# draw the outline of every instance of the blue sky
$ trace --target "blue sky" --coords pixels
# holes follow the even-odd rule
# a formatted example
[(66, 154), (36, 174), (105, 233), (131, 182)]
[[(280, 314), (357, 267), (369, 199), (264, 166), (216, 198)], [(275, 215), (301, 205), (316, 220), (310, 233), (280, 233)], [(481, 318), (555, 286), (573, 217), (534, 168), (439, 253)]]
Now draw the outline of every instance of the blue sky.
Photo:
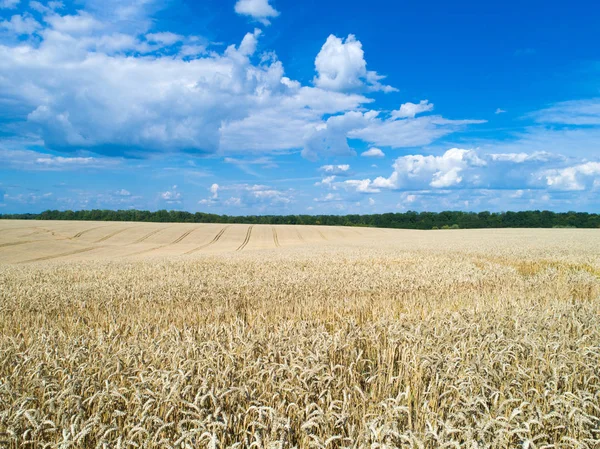
[(346, 213), (402, 212), (408, 210), (517, 210), (534, 209), (600, 211), (600, 4), (590, 1), (418, 2), (339, 0), (235, 0), (159, 1), (79, 0), (50, 1), (0, 0), (0, 213), (37, 212), (47, 209), (177, 209), (231, 214)]

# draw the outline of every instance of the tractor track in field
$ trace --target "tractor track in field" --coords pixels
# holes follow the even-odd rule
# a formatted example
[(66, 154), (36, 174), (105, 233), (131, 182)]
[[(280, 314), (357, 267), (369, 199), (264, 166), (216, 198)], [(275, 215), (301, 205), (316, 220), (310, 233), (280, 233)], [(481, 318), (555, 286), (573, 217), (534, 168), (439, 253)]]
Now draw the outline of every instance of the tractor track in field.
[(248, 229), (244, 242), (235, 250), (237, 251), (241, 251), (246, 247), (250, 240), (252, 232), (253, 226), (252, 224)]
[(29, 237), (38, 234), (46, 232), (47, 233), (52, 233), (54, 236), (54, 232), (51, 231), (44, 228), (34, 227), (32, 228), (26, 228), (29, 229), (36, 229), (36, 231), (34, 231), (21, 237)]
[(29, 243), (36, 242), (33, 240), (30, 240), (26, 241), (12, 242), (8, 243), (0, 244), (0, 248), (1, 248), (20, 245)]
[(193, 253), (201, 250), (214, 244), (219, 241), (219, 240), (225, 232), (230, 226), (224, 226), (211, 241), (205, 244), (199, 246), (183, 254), (187, 255), (192, 254), (194, 254)]
[(124, 228), (109, 234), (107, 236), (103, 237), (95, 242), (93, 243), (100, 243), (105, 241), (129, 229), (131, 229), (135, 227), (135, 226), (132, 227)]
[(21, 264), (30, 263), (35, 262), (46, 261), (59, 258), (83, 253), (91, 251), (95, 249), (102, 248), (97, 246), (93, 247), (89, 247), (58, 254), (46, 256), (38, 258), (30, 259), (18, 263)]
[(303, 236), (301, 234), (299, 230), (300, 229), (296, 229), (296, 233), (300, 241), (304, 242), (305, 240)]
[[(148, 253), (164, 248), (169, 247), (178, 243), (182, 241), (194, 231), (199, 228), (194, 228), (188, 231), (187, 231), (180, 236), (172, 242), (167, 244), (161, 245), (151, 248), (130, 254), (126, 255), (125, 257), (135, 256)], [(144, 240), (151, 235), (149, 235), (144, 238)], [(152, 235), (158, 231), (155, 231)]]
[(276, 229), (273, 227), (272, 226), (272, 231), (274, 243), (276, 247), (280, 247), (282, 245), (280, 245)]
[(133, 244), (141, 243), (143, 242), (154, 235), (164, 230), (169, 228), (171, 226), (164, 228), (160, 228), (153, 231), (147, 234), (135, 241), (130, 244)]
[(194, 228), (186, 232), (170, 244), (176, 244), (181, 242), (182, 241), (193, 232), (199, 228)]
[(87, 229), (80, 232), (69, 238), (71, 240), (80, 238), (83, 235), (94, 230), (106, 227), (111, 225), (106, 225), (104, 226), (99, 226)]
[(320, 231), (322, 230), (317, 229), (317, 231), (323, 240), (328, 240), (328, 238)]

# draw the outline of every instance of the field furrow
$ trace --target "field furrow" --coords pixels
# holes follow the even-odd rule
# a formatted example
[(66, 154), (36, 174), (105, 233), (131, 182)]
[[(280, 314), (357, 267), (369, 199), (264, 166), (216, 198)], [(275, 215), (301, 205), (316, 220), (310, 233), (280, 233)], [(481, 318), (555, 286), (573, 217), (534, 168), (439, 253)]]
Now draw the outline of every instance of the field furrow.
[(218, 242), (225, 232), (229, 226), (224, 226), (211, 241), (205, 244), (192, 249), (185, 253), (187, 255), (192, 254), (196, 252), (206, 248)]
[(241, 251), (246, 247), (250, 240), (252, 232), (253, 226), (249, 226), (247, 231), (246, 236), (243, 242), (236, 250), (237, 251)]
[(110, 233), (110, 234), (107, 235), (94, 242), (95, 243), (99, 243), (104, 242), (130, 229), (132, 229), (132, 227), (128, 227)]

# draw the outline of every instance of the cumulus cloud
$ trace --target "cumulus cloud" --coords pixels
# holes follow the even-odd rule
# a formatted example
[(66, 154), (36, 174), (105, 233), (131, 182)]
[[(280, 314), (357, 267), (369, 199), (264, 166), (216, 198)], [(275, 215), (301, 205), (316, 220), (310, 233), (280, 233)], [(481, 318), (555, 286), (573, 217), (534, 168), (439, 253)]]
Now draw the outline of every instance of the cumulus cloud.
[(131, 192), (125, 189), (122, 189), (115, 192), (115, 195), (123, 197), (127, 197), (131, 196)]
[(317, 74), (314, 79), (315, 85), (320, 88), (337, 91), (357, 91), (361, 90), (390, 92), (397, 91), (393, 87), (381, 84), (379, 81), (385, 78), (374, 71), (367, 71), (367, 65), (361, 43), (351, 33), (345, 40), (332, 35), (327, 38), (315, 60), (315, 67)]
[[(244, 35), (239, 44), (216, 50), (205, 39), (152, 29), (150, 14), (160, 2), (120, 2), (116, 0), (86, 0), (84, 10), (63, 12), (60, 2), (29, 2), (30, 11), (5, 21), (2, 26), (14, 34), (35, 33), (36, 39), (9, 39), (0, 44), (0, 100), (19, 107), (4, 108), (4, 117), (11, 120), (11, 131), (18, 135), (36, 134), (47, 149), (62, 152), (87, 151), (110, 156), (149, 157), (151, 153), (185, 152), (195, 154), (217, 153), (223, 156), (254, 153), (287, 153), (301, 149), (304, 157), (313, 160), (324, 157), (356, 154), (348, 143), (348, 138), (361, 139), (370, 144), (400, 147), (423, 145), (476, 121), (455, 121), (434, 117), (380, 119), (378, 110), (368, 111), (365, 106), (373, 102), (368, 92), (394, 90), (380, 83), (381, 75), (368, 70), (361, 43), (353, 35), (343, 40), (330, 35), (317, 57), (314, 86), (306, 86), (286, 76), (283, 65), (272, 52), (259, 53), (257, 49), (261, 31), (257, 29)], [(239, 8), (264, 5), (269, 3), (239, 1)], [(248, 168), (250, 163), (237, 164)]]
[(269, 4), (269, 0), (238, 0), (233, 8), (237, 14), (249, 16), (250, 17), (266, 26), (270, 25), (269, 18), (276, 18), (280, 13)]
[(593, 187), (600, 186), (600, 163), (596, 162), (585, 163), (563, 168), (546, 170), (542, 172), (540, 178), (544, 180), (546, 185), (552, 190), (575, 191), (581, 191)]
[(495, 112), (496, 115), (502, 114), (507, 112), (506, 110), (499, 108), (497, 108)]
[(212, 199), (217, 199), (218, 197), (219, 185), (215, 183), (213, 183), (209, 189), (211, 193)]
[(433, 111), (434, 105), (427, 100), (423, 100), (417, 104), (409, 102), (402, 104), (399, 110), (394, 110), (391, 114), (392, 118), (414, 118), (418, 114), (425, 112)]
[(343, 186), (347, 188), (347, 189), (351, 189), (359, 193), (378, 193), (382, 190), (379, 188), (374, 186), (370, 179), (365, 179), (363, 180), (347, 180), (343, 182)]
[(177, 191), (177, 185), (174, 185), (171, 189), (160, 193), (160, 198), (170, 204), (177, 204), (181, 203), (182, 196), (180, 192)]
[(363, 113), (356, 111), (352, 111), (342, 115), (334, 116), (327, 119), (325, 123), (316, 127), (305, 141), (302, 156), (310, 160), (315, 160), (323, 156), (353, 156), (357, 153), (348, 145), (348, 133), (353, 130), (359, 128), (364, 128), (368, 122), (377, 113)]
[(486, 166), (486, 162), (478, 156), (474, 150), (452, 148), (440, 156), (409, 155), (397, 158), (393, 166), (393, 172), (389, 178), (379, 177), (375, 179), (353, 180), (346, 181), (345, 185), (353, 188), (358, 192), (378, 192), (382, 189), (416, 189), (428, 186), (437, 189), (457, 186), (463, 182), (468, 171), (473, 168)]
[(368, 150), (362, 153), (361, 154), (362, 157), (379, 158), (381, 158), (385, 157), (385, 156), (384, 152), (380, 149), (375, 147), (373, 147)]
[[(0, 45), (0, 70), (3, 74), (3, 82), (0, 86), (0, 96), (13, 98), (30, 111), (25, 119), (29, 128), (36, 129), (49, 147), (61, 150), (84, 148), (106, 154), (122, 153), (141, 154), (151, 151), (215, 152), (219, 148), (221, 123), (244, 117), (261, 96), (280, 88), (279, 63), (273, 61), (255, 66), (250, 63), (260, 31), (246, 34), (239, 46), (229, 46), (222, 55), (213, 55), (188, 61), (167, 56), (129, 57), (125, 54), (110, 54), (97, 51), (98, 40), (79, 37), (81, 33), (91, 33), (97, 21), (86, 14), (80, 13), (75, 16), (60, 16), (52, 19), (49, 27), (40, 32), (44, 41), (38, 46), (32, 43), (15, 47)], [(164, 34), (152, 39), (166, 41), (178, 39)], [(137, 44), (133, 41), (123, 39), (118, 45)], [(85, 88), (92, 83), (93, 89)]]

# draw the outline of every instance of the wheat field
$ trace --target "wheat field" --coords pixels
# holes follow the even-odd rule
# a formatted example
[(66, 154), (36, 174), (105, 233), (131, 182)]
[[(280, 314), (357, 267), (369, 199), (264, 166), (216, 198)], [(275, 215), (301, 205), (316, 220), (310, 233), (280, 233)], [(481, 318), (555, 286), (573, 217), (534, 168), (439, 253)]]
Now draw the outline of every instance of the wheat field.
[(0, 221), (0, 448), (561, 448), (600, 448), (600, 232), (594, 229), (420, 231), (329, 227), (14, 221)]

